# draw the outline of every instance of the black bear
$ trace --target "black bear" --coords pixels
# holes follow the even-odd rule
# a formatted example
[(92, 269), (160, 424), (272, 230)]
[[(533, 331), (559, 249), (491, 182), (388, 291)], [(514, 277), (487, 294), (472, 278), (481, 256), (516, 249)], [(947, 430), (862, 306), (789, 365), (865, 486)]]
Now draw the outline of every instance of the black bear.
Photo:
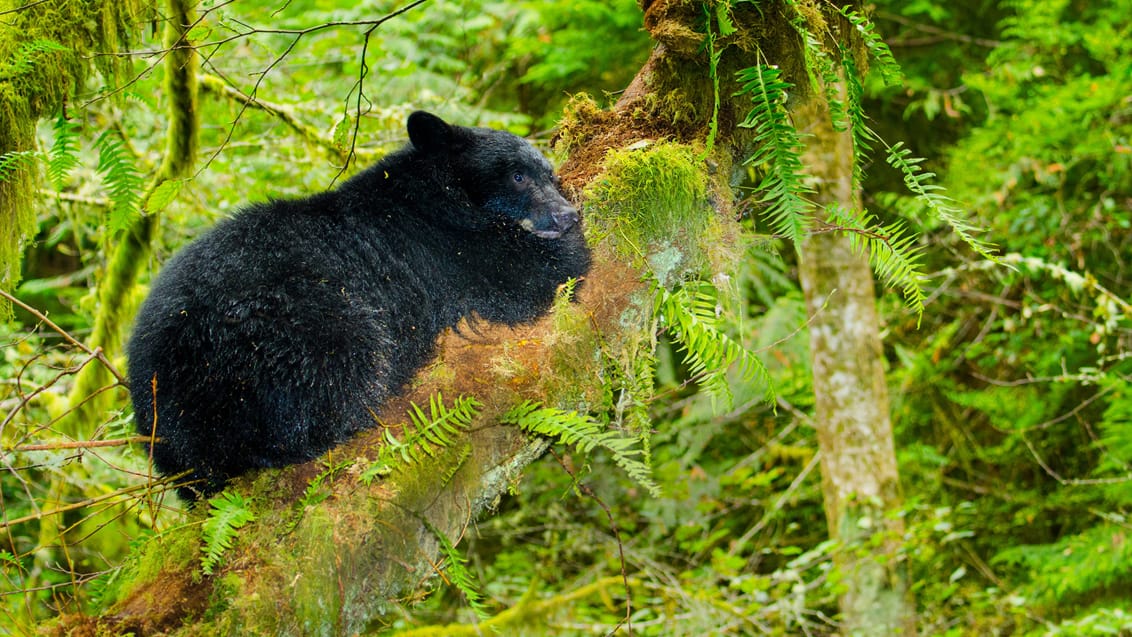
[(175, 255), (162, 270), (140, 310), (127, 348), (129, 385), (139, 434), (160, 438), (151, 451), (157, 469), (168, 476), (190, 470), (196, 489), (178, 489), (187, 501), (218, 491), (230, 478), (256, 467), (275, 467), (309, 460), (375, 423), (373, 414), (432, 357), (438, 334), (466, 317), (514, 325), (531, 321), (550, 308), (559, 285), (586, 272), (590, 258), (576, 211), (561, 194), (551, 165), (527, 140), (502, 131), (451, 125), (430, 113), (414, 112), (406, 121), (410, 143), (332, 190), (306, 198), (253, 204), (220, 223)]

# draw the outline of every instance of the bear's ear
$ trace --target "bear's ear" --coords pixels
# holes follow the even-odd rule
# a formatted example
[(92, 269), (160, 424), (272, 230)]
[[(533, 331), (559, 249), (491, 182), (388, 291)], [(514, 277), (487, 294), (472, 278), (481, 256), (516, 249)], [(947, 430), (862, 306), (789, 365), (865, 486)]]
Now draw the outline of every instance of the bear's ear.
[(423, 111), (415, 111), (408, 116), (407, 125), (408, 133), (413, 146), (422, 151), (428, 153), (452, 149), (455, 145), (455, 132), (452, 126), (433, 114)]

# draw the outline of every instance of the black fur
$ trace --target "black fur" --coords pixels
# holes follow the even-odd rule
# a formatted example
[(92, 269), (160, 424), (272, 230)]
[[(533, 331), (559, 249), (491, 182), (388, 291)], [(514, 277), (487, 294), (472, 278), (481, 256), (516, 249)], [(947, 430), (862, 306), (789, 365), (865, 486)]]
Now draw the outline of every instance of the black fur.
[[(309, 460), (374, 423), (373, 413), (431, 358), (438, 333), (467, 316), (514, 325), (532, 320), (549, 309), (559, 285), (586, 272), (590, 261), (576, 212), (560, 194), (550, 164), (530, 143), (505, 131), (451, 126), (429, 113), (416, 112), (407, 119), (410, 144), (331, 191), (306, 198), (253, 205), (222, 222), (173, 257), (158, 276), (138, 316), (128, 348), (130, 387), (139, 434), (160, 437), (152, 452), (156, 467), (165, 475), (191, 470), (205, 496), (221, 488), (228, 479), (256, 467), (274, 467)], [(191, 500), (198, 494), (182, 487), (180, 494)]]

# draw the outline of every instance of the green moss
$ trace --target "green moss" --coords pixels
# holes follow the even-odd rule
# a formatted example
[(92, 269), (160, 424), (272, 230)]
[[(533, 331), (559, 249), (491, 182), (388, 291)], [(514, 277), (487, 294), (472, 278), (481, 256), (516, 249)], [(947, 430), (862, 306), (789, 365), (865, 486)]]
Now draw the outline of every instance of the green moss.
[(137, 587), (156, 580), (159, 575), (165, 572), (191, 570), (199, 559), (199, 548), (196, 535), (180, 532), (175, 529), (170, 532), (155, 535), (149, 539), (143, 550), (130, 552), (136, 561), (127, 567), (132, 575), (123, 582), (123, 586)]
[(555, 405), (564, 409), (588, 410), (600, 402), (599, 388), (593, 386), (594, 371), (597, 367), (601, 348), (601, 335), (597, 332), (591, 317), (586, 308), (578, 303), (570, 302), (563, 296), (556, 305), (553, 316), (555, 330), (550, 333), (551, 361), (552, 373), (541, 374), (539, 394), (547, 397), (547, 404)]
[(708, 167), (690, 146), (667, 141), (611, 151), (606, 155), (603, 175), (586, 189), (588, 216), (597, 240), (608, 240), (620, 256), (627, 258), (639, 266), (647, 266), (665, 285), (674, 284), (687, 273), (705, 269), (713, 260), (711, 254), (720, 236), (715, 211), (709, 201)]

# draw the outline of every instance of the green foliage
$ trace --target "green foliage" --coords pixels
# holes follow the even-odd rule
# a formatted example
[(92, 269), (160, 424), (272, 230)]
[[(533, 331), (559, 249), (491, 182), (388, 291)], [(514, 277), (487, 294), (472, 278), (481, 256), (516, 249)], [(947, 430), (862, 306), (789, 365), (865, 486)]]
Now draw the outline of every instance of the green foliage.
[(201, 568), (204, 575), (211, 575), (226, 550), (230, 548), (238, 530), (248, 523), (255, 520), (255, 514), (250, 510), (251, 502), (241, 495), (232, 491), (226, 491), (208, 500), (210, 510), (201, 530), (202, 546)]
[(168, 179), (162, 182), (157, 187), (152, 190), (144, 203), (144, 207), (147, 213), (151, 214), (162, 211), (174, 201), (186, 182), (184, 179)]
[(34, 168), (37, 164), (38, 154), (32, 151), (11, 151), (0, 155), (0, 182), (8, 182), (16, 173)]
[(541, 407), (529, 401), (524, 401), (501, 416), (501, 422), (513, 424), (533, 433), (553, 438), (564, 444), (574, 446), (580, 453), (587, 454), (599, 446), (608, 451), (616, 464), (620, 467), (639, 485), (648, 490), (653, 497), (661, 497), (660, 487), (653, 481), (649, 465), (638, 458), (644, 454), (637, 437), (627, 437), (618, 432), (609, 430), (601, 423), (586, 415), (553, 408)]
[(903, 141), (890, 145), (881, 140), (888, 151), (887, 162), (902, 174), (907, 189), (914, 194), (913, 202), (945, 224), (973, 250), (988, 260), (997, 261), (997, 257), (992, 253), (994, 246), (975, 237), (980, 230), (967, 220), (963, 211), (955, 205), (954, 200), (942, 194), (943, 187), (930, 182), (936, 175), (931, 172), (925, 172), (920, 165), (924, 159), (912, 157), (909, 149), (903, 147)]
[(654, 284), (654, 311), (661, 328), (670, 331), (672, 337), (684, 354), (684, 363), (690, 375), (714, 397), (722, 397), (730, 404), (732, 397), (727, 373), (734, 363), (738, 363), (741, 380), (747, 382), (757, 379), (760, 385), (766, 388), (766, 400), (773, 401), (773, 387), (766, 368), (759, 358), (744, 348), (742, 344), (730, 338), (722, 328), (718, 293), (714, 286), (705, 282), (685, 283), (673, 292)]
[[(1132, 495), (1129, 478), (1128, 353), (1127, 260), (1124, 249), (1132, 231), (1118, 202), (1132, 197), (1132, 159), (1124, 141), (1132, 135), (1126, 96), (1132, 93), (1127, 2), (1047, 3), (1022, 0), (967, 16), (940, 5), (935, 29), (972, 35), (959, 46), (937, 47), (920, 66), (903, 61), (916, 96), (907, 109), (909, 127), (922, 127), (921, 138), (948, 145), (945, 162), (936, 167), (950, 196), (965, 203), (970, 224), (987, 228), (1001, 248), (1003, 268), (984, 261), (940, 269), (931, 278), (933, 307), (920, 331), (893, 330), (901, 361), (891, 381), (905, 388), (896, 407), (901, 444), (911, 450), (901, 470), (919, 494), (945, 505), (977, 497), (977, 513), (966, 522), (972, 536), (960, 544), (936, 545), (938, 564), (924, 574), (953, 571), (977, 555), (988, 567), (969, 570), (954, 591), (933, 590), (921, 596), (925, 615), (943, 625), (961, 603), (970, 605), (983, 633), (1050, 634), (1119, 634), (1128, 623), (1111, 609), (1124, 607), (1132, 563), (1123, 542)], [(883, 198), (879, 201), (919, 220), (930, 231), (950, 225), (922, 203)], [(925, 254), (927, 262), (953, 259), (949, 252), (964, 243), (944, 240)], [(924, 88), (927, 79), (938, 81), (935, 96)], [(918, 119), (921, 112), (936, 119), (929, 127)], [(957, 64), (957, 51), (972, 56)]]
[(841, 6), (840, 11), (857, 30), (872, 59), (876, 62), (885, 83), (890, 86), (901, 86), (904, 82), (904, 74), (885, 41), (877, 32), (874, 24), (866, 17), (852, 10), (849, 5)]
[(1126, 522), (1125, 515), (1108, 522), (1102, 522), (1081, 533), (1067, 536), (1054, 543), (1037, 545), (1022, 544), (1004, 549), (996, 555), (992, 563), (1027, 572), (1029, 576), (1025, 585), (1019, 592), (1049, 608), (1072, 607), (1074, 601), (1096, 592), (1128, 590), (1132, 583), (1132, 543), (1125, 541)]
[(717, 2), (714, 7), (715, 11), (711, 11), (711, 3), (704, 2), (703, 7), (705, 14), (705, 34), (709, 65), (709, 75), (712, 82), (713, 92), (712, 114), (708, 124), (708, 130), (705, 141), (704, 157), (710, 154), (714, 147), (714, 143), (718, 133), (720, 101), (720, 79), (717, 67), (724, 51), (716, 40), (733, 35), (737, 31), (730, 16), (730, 2)]
[(97, 169), (102, 174), (105, 187), (111, 203), (108, 220), (109, 230), (113, 234), (125, 229), (138, 214), (145, 181), (137, 168), (130, 150), (122, 139), (112, 131), (105, 131), (95, 142), (99, 157)]
[(62, 52), (70, 52), (71, 49), (56, 42), (48, 39), (35, 39), (20, 44), (15, 52), (0, 68), (0, 81), (10, 81), (20, 76), (30, 74), (36, 66), (37, 58), (44, 54)]
[(329, 496), (329, 490), (325, 488), (328, 482), (344, 470), (354, 465), (352, 462), (334, 462), (330, 460), (325, 463), (325, 469), (309, 481), (299, 502), (299, 506), (304, 508), (314, 506), (323, 501)]
[(480, 619), (486, 619), (489, 615), (483, 603), (483, 596), (475, 576), (467, 567), (467, 560), (445, 535), (432, 527), (433, 533), (439, 542), (442, 555), (445, 561), (443, 567), (446, 572), (448, 581), (460, 591), (469, 606)]
[(806, 182), (801, 157), (804, 147), (801, 134), (791, 123), (786, 107), (788, 92), (793, 85), (782, 78), (780, 70), (764, 64), (740, 70), (738, 77), (742, 87), (740, 94), (750, 96), (753, 104), (752, 109), (740, 126), (756, 129), (757, 151), (744, 163), (763, 169), (764, 175), (758, 189), (763, 193), (760, 202), (769, 204), (765, 211), (774, 232), (797, 246), (809, 231), (812, 206), (805, 198), (814, 191)]
[(377, 458), (362, 474), (361, 479), (366, 485), (376, 478), (391, 473), (399, 462), (406, 466), (416, 464), (427, 457), (435, 457), (440, 450), (455, 445), (460, 436), (472, 423), (481, 406), (473, 397), (458, 396), (451, 407), (445, 406), (442, 395), (438, 393), (431, 396), (427, 415), (416, 403), (411, 403), (408, 421), (399, 439), (388, 427), (384, 429), (383, 444)]
[(47, 169), (47, 175), (56, 189), (62, 191), (66, 185), (66, 180), (70, 173), (80, 162), (78, 157), (79, 147), (79, 134), (81, 130), (81, 125), (68, 119), (61, 113), (53, 122), (54, 141), (48, 154)]
[(851, 212), (832, 205), (828, 210), (832, 222), (839, 224), (846, 230), (855, 250), (862, 251), (867, 254), (872, 268), (885, 284), (902, 289), (907, 304), (918, 316), (923, 314), (926, 297), (924, 290), (925, 277), (921, 262), (923, 248), (917, 244), (917, 235), (909, 232), (906, 224), (900, 220), (890, 224), (879, 224), (874, 216), (865, 211)]

